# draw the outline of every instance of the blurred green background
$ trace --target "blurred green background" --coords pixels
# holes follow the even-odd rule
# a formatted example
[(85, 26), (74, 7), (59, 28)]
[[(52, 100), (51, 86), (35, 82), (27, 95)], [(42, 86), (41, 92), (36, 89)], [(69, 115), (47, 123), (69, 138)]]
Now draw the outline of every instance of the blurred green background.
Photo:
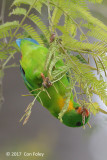
[[(32, 101), (33, 97), (23, 97), (20, 95), (28, 93), (28, 91), (25, 86), (21, 76), (19, 68), (13, 68), (11, 69), (5, 70), (5, 75), (3, 83), (3, 93), (5, 101), (0, 112), (0, 160), (37, 160), (41, 159), (46, 160), (107, 160), (107, 153), (106, 149), (107, 143), (107, 118), (104, 114), (100, 114), (95, 117), (92, 116), (90, 122), (92, 126), (92, 129), (86, 127), (86, 130), (83, 130), (83, 128), (70, 128), (62, 124), (56, 119), (44, 108), (37, 102), (34, 104), (33, 111), (29, 120), (27, 124), (24, 127), (19, 121), (25, 110), (28, 104)], [(106, 24), (107, 24), (107, 0), (103, 1), (102, 5), (96, 4), (88, 4), (92, 14), (98, 18)], [(13, 20), (14, 17), (8, 17), (9, 7), (13, 0), (7, 0), (6, 3), (5, 18), (5, 22)], [(44, 153), (44, 157), (28, 156), (23, 156), (24, 151), (29, 153), (36, 152)], [(6, 156), (6, 152), (22, 152), (22, 156)], [(44, 6), (43, 11), (43, 19), (47, 21), (46, 9)], [(15, 55), (15, 60), (18, 65), (19, 62), (20, 54)], [(0, 0), (0, 8), (1, 10), (2, 0)], [(102, 102), (99, 103), (103, 106)]]

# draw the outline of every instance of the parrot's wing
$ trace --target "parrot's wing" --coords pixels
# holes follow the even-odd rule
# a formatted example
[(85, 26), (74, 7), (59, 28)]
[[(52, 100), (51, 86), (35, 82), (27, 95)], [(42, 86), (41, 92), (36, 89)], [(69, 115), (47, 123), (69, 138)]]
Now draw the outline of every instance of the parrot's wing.
[[(25, 41), (26, 40), (34, 43), (38, 45), (40, 44), (35, 40), (30, 38), (29, 38), (24, 38)], [(16, 42), (19, 48), (20, 48), (21, 41), (23, 40), (23, 39), (17, 39)]]
[(24, 82), (29, 89), (32, 90), (34, 88), (30, 85), (32, 84), (28, 84), (30, 83), (26, 80), (25, 73), (21, 65), (20, 64), (20, 68), (22, 79), (23, 77)]

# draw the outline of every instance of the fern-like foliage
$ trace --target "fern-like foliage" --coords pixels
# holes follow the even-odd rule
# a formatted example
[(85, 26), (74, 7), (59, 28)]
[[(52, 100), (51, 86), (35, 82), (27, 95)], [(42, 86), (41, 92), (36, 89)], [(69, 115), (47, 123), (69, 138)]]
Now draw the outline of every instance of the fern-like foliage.
[[(107, 77), (107, 54), (106, 56), (107, 48), (107, 26), (99, 20), (91, 15), (88, 8), (85, 0), (23, 0), (14, 0), (11, 6), (11, 11), (8, 16), (14, 15), (22, 18), (20, 22), (15, 20), (11, 22), (7, 22), (1, 25), (0, 26), (0, 40), (1, 38), (0, 47), (0, 58), (2, 62), (2, 70), (4, 70), (7, 66), (8, 61), (11, 59), (18, 50), (18, 48), (15, 43), (14, 38), (20, 38), (29, 37), (37, 40), (41, 45), (46, 45), (49, 49), (49, 54), (46, 62), (45, 69), (47, 69), (49, 77), (53, 83), (60, 81), (63, 76), (67, 74), (67, 78), (70, 80), (70, 84), (69, 89), (66, 94), (68, 97), (66, 102), (63, 109), (65, 109), (68, 103), (70, 96), (71, 92), (75, 93), (74, 94), (74, 99), (83, 106), (85, 105), (90, 111), (94, 114), (98, 113), (100, 107), (97, 102), (93, 102), (92, 99), (93, 95), (96, 94), (100, 97), (103, 102), (107, 105), (107, 85), (102, 75), (103, 71)], [(46, 25), (43, 21), (42, 9), (44, 6), (48, 8), (47, 9), (49, 25)], [(64, 61), (64, 65), (60, 67), (55, 67), (58, 61)], [(89, 2), (94, 3), (101, 3), (103, 0), (88, 0)], [(50, 38), (53, 33), (55, 33), (55, 40), (50, 44)], [(99, 79), (94, 75), (93, 70), (97, 72), (101, 78)], [(94, 37), (95, 39), (93, 43), (89, 42), (89, 37)], [(92, 60), (95, 62), (93, 67), (90, 62)], [(26, 18), (31, 24), (25, 22)], [(64, 114), (62, 110), (61, 115)], [(76, 90), (78, 87), (78, 93)], [(83, 31), (85, 27), (85, 32)]]
[(4, 39), (3, 38), (12, 36), (12, 30), (16, 28), (19, 24), (19, 22), (18, 21), (14, 21), (12, 22), (7, 22), (4, 24), (0, 25), (0, 39)]

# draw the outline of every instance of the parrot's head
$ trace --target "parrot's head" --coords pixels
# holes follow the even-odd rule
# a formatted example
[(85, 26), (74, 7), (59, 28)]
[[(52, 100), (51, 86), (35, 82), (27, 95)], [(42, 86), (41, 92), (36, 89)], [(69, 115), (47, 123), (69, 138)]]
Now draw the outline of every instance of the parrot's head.
[(70, 110), (65, 113), (62, 119), (64, 124), (70, 127), (79, 127), (83, 126), (89, 121), (90, 117), (89, 111), (85, 108), (77, 107), (74, 109)]
[(21, 53), (21, 59), (23, 55), (28, 56), (29, 52), (31, 52), (31, 51), (34, 44), (36, 48), (39, 44), (36, 40), (29, 38), (26, 38), (22, 39), (16, 39), (16, 43), (20, 49)]
[(38, 45), (40, 44), (35, 40), (30, 38), (25, 38), (23, 39), (16, 39), (16, 42), (19, 48), (21, 47), (22, 40), (23, 41), (31, 42)]

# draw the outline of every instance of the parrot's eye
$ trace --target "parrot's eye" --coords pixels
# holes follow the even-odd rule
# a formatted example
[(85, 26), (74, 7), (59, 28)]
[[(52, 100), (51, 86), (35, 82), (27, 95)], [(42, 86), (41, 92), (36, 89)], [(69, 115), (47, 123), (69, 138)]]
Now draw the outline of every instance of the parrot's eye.
[(81, 122), (77, 122), (76, 125), (77, 126), (81, 126)]

